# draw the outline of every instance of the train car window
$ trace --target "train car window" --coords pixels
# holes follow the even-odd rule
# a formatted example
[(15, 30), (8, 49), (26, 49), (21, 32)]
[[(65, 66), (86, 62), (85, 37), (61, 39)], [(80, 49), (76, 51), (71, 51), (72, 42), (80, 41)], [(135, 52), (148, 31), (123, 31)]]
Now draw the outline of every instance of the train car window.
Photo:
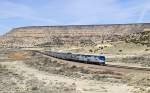
[(91, 57), (91, 55), (88, 55), (88, 57)]
[(90, 55), (84, 55), (82, 56), (91, 57), (91, 55)]
[(69, 52), (69, 53), (66, 54), (73, 54)]

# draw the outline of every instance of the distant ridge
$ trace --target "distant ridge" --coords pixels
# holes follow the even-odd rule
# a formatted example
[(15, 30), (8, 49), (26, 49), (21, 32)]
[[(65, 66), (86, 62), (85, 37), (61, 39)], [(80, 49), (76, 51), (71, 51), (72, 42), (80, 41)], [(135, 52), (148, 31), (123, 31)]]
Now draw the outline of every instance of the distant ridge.
[(119, 40), (125, 40), (121, 38), (123, 38), (128, 35), (135, 33), (143, 32), (145, 28), (146, 29), (150, 29), (150, 23), (137, 23), (133, 24), (109, 24), (91, 25), (67, 25), (61, 26), (63, 25), (55, 26), (31, 26), (15, 28), (1, 37), (0, 42), (0, 46), (5, 47), (36, 47), (34, 46), (45, 44), (45, 43), (51, 45), (61, 45), (68, 44), (75, 45), (79, 45), (82, 43), (80, 42), (88, 41), (92, 42), (96, 44), (101, 42), (103, 41), (107, 42), (111, 42)]
[(83, 25), (85, 24), (81, 25), (76, 24), (78, 25), (52, 25), (48, 26), (47, 24), (47, 26), (43, 25), (43, 26), (42, 25), (38, 26), (26, 26), (14, 28), (15, 29), (20, 28), (24, 28), (37, 27), (71, 27), (74, 26), (72, 27), (85, 26), (107, 26), (120, 25), (149, 25), (150, 23), (128, 23), (124, 24), (93, 24)]

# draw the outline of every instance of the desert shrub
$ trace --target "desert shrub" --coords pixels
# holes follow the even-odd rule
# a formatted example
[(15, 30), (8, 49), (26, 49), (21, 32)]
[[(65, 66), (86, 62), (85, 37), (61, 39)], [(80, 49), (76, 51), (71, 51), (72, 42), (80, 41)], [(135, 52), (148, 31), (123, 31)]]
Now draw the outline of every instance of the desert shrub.
[(150, 58), (148, 57), (141, 56), (139, 57), (130, 57), (122, 58), (122, 62), (127, 63), (132, 63), (141, 64), (143, 66), (150, 66), (150, 60), (149, 62)]
[(80, 45), (83, 46), (92, 46), (96, 44), (90, 39), (86, 39), (84, 40), (80, 40)]
[(119, 52), (122, 52), (124, 50), (119, 50)]
[(149, 49), (145, 49), (145, 51), (149, 51)]
[(89, 52), (93, 52), (92, 48), (91, 50), (90, 48)]
[(63, 45), (63, 40), (62, 40), (58, 37), (54, 37), (52, 38), (54, 45)]

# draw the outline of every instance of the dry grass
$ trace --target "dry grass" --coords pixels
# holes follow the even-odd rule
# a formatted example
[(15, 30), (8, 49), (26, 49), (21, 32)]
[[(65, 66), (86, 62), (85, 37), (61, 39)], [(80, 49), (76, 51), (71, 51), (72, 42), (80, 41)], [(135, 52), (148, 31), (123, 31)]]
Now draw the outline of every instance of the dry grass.
[(13, 60), (22, 60), (27, 58), (27, 53), (25, 52), (12, 52), (8, 54), (8, 58), (9, 58)]

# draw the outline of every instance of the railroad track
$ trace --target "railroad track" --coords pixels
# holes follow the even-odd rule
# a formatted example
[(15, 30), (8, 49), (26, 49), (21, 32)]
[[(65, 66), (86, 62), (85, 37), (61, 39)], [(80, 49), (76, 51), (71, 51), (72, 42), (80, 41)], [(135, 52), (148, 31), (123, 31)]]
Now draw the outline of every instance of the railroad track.
[(130, 69), (137, 70), (150, 71), (150, 68), (138, 67), (125, 66), (119, 65), (106, 64), (107, 67), (114, 67), (119, 68)]
[[(138, 67), (127, 66), (117, 65), (110, 64), (106, 63), (108, 64), (103, 65), (105, 67), (106, 66), (107, 67), (120, 68), (126, 69), (137, 70), (146, 71), (150, 71), (150, 68)], [(34, 51), (34, 52), (39, 53), (43, 55), (50, 56), (48, 55), (43, 52), (38, 51)], [(94, 65), (98, 65), (102, 66), (102, 65), (98, 64), (93, 62), (94, 63), (87, 63), (90, 64)], [(76, 61), (72, 61), (75, 62), (82, 63), (84, 62)], [(65, 59), (60, 59), (63, 60)], [(52, 57), (51, 55), (50, 57)], [(53, 58), (55, 58), (54, 56)], [(58, 57), (57, 59), (59, 59)], [(87, 64), (86, 62), (85, 64)]]

